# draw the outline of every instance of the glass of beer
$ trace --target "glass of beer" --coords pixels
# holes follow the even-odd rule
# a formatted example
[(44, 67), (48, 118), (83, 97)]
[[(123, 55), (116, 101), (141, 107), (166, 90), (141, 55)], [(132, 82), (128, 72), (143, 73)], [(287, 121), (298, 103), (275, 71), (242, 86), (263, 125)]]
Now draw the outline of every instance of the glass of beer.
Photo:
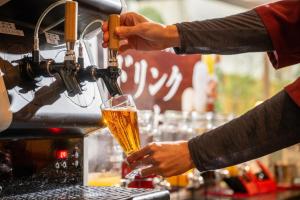
[[(127, 156), (139, 150), (140, 148), (140, 138), (138, 125), (137, 110), (136, 106), (131, 95), (122, 95), (113, 97), (108, 100), (101, 105), (101, 109), (104, 121), (113, 136), (118, 142)], [(134, 169), (131, 173), (127, 174), (126, 179), (133, 179), (137, 175), (139, 175), (140, 171), (139, 169)]]

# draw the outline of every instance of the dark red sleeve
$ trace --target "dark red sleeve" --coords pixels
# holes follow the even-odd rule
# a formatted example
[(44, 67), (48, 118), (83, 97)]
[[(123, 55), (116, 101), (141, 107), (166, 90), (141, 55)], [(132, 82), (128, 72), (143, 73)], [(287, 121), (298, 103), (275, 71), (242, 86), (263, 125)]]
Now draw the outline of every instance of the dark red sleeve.
[(270, 36), (275, 50), (268, 53), (270, 59), (272, 63), (275, 68), (279, 68), (295, 64), (300, 63), (300, 0), (284, 0), (269, 4), (260, 6), (255, 9), (258, 14), (261, 18)]

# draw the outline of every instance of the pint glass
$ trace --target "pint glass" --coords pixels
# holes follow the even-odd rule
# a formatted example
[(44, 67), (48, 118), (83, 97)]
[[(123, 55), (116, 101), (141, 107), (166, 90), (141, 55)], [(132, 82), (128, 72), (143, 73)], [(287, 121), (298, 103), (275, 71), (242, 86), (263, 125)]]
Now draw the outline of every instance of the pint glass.
[[(118, 142), (127, 156), (139, 150), (140, 148), (140, 138), (138, 125), (137, 110), (135, 104), (131, 95), (121, 95), (119, 96), (113, 97), (101, 105), (101, 109), (104, 121), (113, 136)], [(139, 174), (139, 170), (134, 170), (125, 177), (131, 179)]]

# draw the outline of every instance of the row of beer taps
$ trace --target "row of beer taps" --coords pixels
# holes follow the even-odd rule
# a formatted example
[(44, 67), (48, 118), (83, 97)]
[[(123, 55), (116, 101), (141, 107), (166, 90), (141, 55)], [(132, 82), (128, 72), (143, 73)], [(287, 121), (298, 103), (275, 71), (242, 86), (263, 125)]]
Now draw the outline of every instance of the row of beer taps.
[[(52, 77), (56, 75), (60, 78), (69, 96), (74, 96), (82, 93), (81, 83), (85, 81), (91, 82), (95, 82), (100, 78), (102, 79), (110, 95), (113, 96), (122, 94), (121, 88), (119, 86), (117, 80), (121, 73), (121, 71), (118, 67), (117, 57), (118, 53), (119, 41), (117, 37), (112, 37), (110, 40), (108, 50), (108, 68), (101, 68), (93, 65), (84, 67), (84, 61), (81, 43), (79, 46), (79, 53), (78, 58), (75, 53), (75, 45), (78, 40), (77, 36), (78, 16), (78, 2), (70, 0), (60, 0), (50, 5), (41, 15), (36, 25), (34, 35), (34, 42), (32, 56), (27, 56), (17, 61), (20, 68), (22, 68), (23, 77), (27, 77), (28, 80), (33, 80), (39, 77)], [(54, 59), (42, 59), (40, 55), (39, 42), (39, 28), (45, 16), (54, 8), (65, 3), (64, 38), (66, 46), (66, 52), (62, 63), (55, 62)], [(115, 27), (120, 25), (120, 20), (119, 15), (113, 14), (109, 16), (110, 35), (114, 35), (114, 31)], [(101, 20), (97, 20), (98, 23)]]

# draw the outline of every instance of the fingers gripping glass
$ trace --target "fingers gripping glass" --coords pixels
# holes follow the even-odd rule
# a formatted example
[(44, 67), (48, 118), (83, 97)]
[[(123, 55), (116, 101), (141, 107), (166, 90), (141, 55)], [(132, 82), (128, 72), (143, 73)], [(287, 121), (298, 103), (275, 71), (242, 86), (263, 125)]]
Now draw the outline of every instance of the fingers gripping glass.
[[(121, 96), (113, 97), (101, 105), (101, 109), (104, 121), (111, 133), (118, 142), (127, 156), (139, 150), (140, 148), (140, 138), (138, 124), (137, 110), (135, 104), (131, 95), (119, 95)], [(127, 174), (125, 178), (130, 179), (134, 179), (135, 176), (140, 175), (140, 169), (136, 169), (131, 172)]]

